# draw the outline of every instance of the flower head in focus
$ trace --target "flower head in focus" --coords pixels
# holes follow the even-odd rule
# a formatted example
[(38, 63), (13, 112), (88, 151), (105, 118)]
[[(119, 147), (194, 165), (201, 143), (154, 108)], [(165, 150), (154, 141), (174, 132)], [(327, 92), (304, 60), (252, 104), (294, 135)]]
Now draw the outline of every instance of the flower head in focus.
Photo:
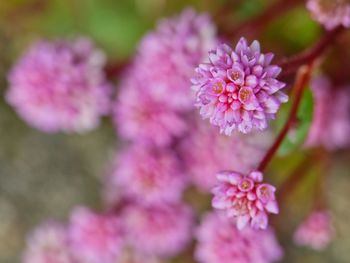
[(138, 55), (135, 62), (139, 65), (137, 73), (141, 75), (147, 91), (156, 101), (166, 103), (173, 109), (182, 111), (192, 109), (193, 105), (189, 80), (193, 75), (193, 68), (201, 62), (205, 57), (208, 51), (214, 47), (217, 43), (215, 26), (207, 14), (197, 14), (193, 9), (186, 9), (178, 16), (161, 20), (158, 25), (155, 31), (151, 32), (144, 37), (138, 49)]
[(338, 26), (350, 27), (350, 0), (308, 0), (307, 5), (308, 10), (310, 11), (314, 19), (324, 25), (327, 30), (331, 30)]
[(249, 47), (246, 39), (241, 38), (236, 46), (235, 50), (224, 44), (219, 45), (216, 49), (209, 52), (209, 58), (210, 62), (201, 64), (196, 69), (196, 76), (192, 79), (193, 89), (196, 93), (196, 105), (200, 110), (202, 117), (209, 120), (214, 126), (219, 126), (221, 131), (230, 136), (233, 130), (237, 130), (243, 133), (248, 133), (254, 130), (263, 130), (267, 128), (269, 119), (274, 119), (281, 103), (288, 101), (288, 96), (279, 91), (286, 85), (276, 79), (282, 69), (278, 66), (270, 64), (273, 58), (273, 53), (261, 54), (259, 41), (254, 41)]
[[(323, 76), (318, 76), (312, 80), (311, 86), (315, 102), (314, 107), (313, 118), (309, 132), (305, 145), (308, 147), (322, 146), (329, 150), (335, 150), (350, 147), (350, 87), (333, 87), (329, 80)], [(330, 98), (337, 102), (332, 104), (332, 107), (329, 107), (329, 102)]]
[(221, 263), (225, 262), (236, 263), (271, 263), (279, 260), (282, 258), (283, 252), (281, 247), (276, 239), (274, 232), (271, 228), (264, 230), (254, 230), (250, 228), (247, 228), (241, 231), (238, 231), (234, 224), (228, 218), (215, 213), (211, 213), (206, 215), (203, 220), (197, 231), (196, 237), (198, 242), (195, 252), (196, 259), (201, 263)]
[(322, 250), (326, 248), (333, 238), (334, 234), (334, 230), (331, 221), (331, 217), (328, 211), (315, 211), (308, 216), (305, 221), (301, 223), (301, 224), (296, 231), (294, 235), (294, 240), (296, 244), (303, 246), (308, 246), (316, 250)]
[(186, 172), (190, 177), (191, 182), (202, 191), (209, 192), (215, 186), (216, 182), (215, 174), (221, 170), (233, 170), (242, 173), (247, 173), (257, 166), (265, 153), (271, 142), (270, 133), (266, 131), (258, 136), (250, 135), (243, 136), (236, 132), (232, 136), (228, 137), (217, 132), (216, 128), (201, 120), (195, 122), (195, 127), (191, 130), (188, 136), (181, 142), (181, 155), (185, 164)]
[(56, 222), (49, 222), (40, 226), (31, 234), (27, 240), (27, 247), (24, 253), (23, 258), (23, 263), (77, 263), (73, 258), (68, 242), (66, 227)]
[(182, 251), (189, 243), (192, 237), (193, 217), (193, 213), (189, 206), (181, 204), (161, 204), (163, 205), (150, 206), (130, 205), (125, 208), (122, 214), (127, 239), (129, 243), (134, 250), (149, 256), (170, 257), (174, 256)]
[(123, 245), (123, 234), (120, 220), (116, 215), (98, 214), (84, 207), (78, 207), (72, 212), (69, 229), (69, 240), (75, 255), (81, 262), (98, 263), (114, 263), (119, 258)]
[(248, 224), (255, 229), (266, 229), (268, 225), (268, 213), (278, 214), (279, 210), (277, 202), (275, 198), (275, 187), (266, 183), (262, 183), (263, 178), (263, 174), (257, 171), (253, 171), (246, 176), (232, 171), (225, 171), (217, 174), (218, 185), (213, 190), (214, 197), (212, 201), (212, 204), (214, 208), (225, 211), (227, 216), (233, 218), (236, 224), (237, 228), (241, 230)]
[(94, 129), (99, 123), (100, 117), (108, 113), (110, 106), (109, 97), (111, 93), (111, 87), (105, 78), (103, 68), (105, 61), (103, 53), (99, 50), (87, 39), (79, 39), (75, 41), (60, 41), (52, 42), (42, 41), (34, 44), (28, 52), (22, 57), (9, 74), (9, 88), (6, 95), (7, 100), (16, 110), (21, 117), (32, 126), (40, 130), (51, 133), (58, 132), (84, 132)]
[(159, 149), (140, 144), (129, 147), (120, 153), (117, 158), (113, 174), (109, 179), (109, 183), (116, 187), (110, 191), (119, 192), (129, 199), (142, 203), (152, 204), (166, 202), (176, 202), (180, 200), (183, 191), (186, 185), (186, 178), (183, 173), (181, 166), (174, 152), (167, 148)]

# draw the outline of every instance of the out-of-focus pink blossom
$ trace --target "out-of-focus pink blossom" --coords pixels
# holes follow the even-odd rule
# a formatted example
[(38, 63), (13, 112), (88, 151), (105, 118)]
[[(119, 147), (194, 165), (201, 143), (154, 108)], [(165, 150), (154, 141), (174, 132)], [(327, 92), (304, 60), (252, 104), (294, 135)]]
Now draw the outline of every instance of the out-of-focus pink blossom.
[[(333, 87), (328, 79), (324, 77), (318, 77), (313, 80), (311, 85), (314, 97), (314, 110), (312, 123), (306, 143), (307, 148), (308, 147), (322, 146), (329, 150), (336, 150), (342, 148), (350, 147), (350, 87)], [(330, 100), (337, 102), (335, 103), (330, 103)]]
[(326, 248), (329, 244), (333, 238), (334, 234), (334, 230), (331, 221), (331, 217), (328, 211), (315, 211), (308, 216), (305, 221), (301, 223), (301, 224), (296, 231), (294, 235), (294, 240), (296, 244), (303, 246), (308, 246), (316, 250), (322, 250)]
[(189, 243), (192, 237), (193, 217), (193, 213), (189, 206), (181, 204), (162, 204), (164, 205), (149, 206), (130, 205), (124, 209), (122, 215), (127, 238), (131, 246), (137, 251), (146, 255), (165, 257), (171, 257), (181, 252)]
[(193, 99), (191, 95), (190, 80), (194, 73), (193, 68), (201, 62), (205, 57), (208, 51), (216, 45), (216, 30), (210, 18), (207, 14), (197, 14), (193, 9), (187, 9), (179, 15), (175, 17), (162, 20), (158, 25), (156, 30), (147, 34), (141, 42), (135, 62), (139, 65), (137, 73), (141, 75), (146, 88), (155, 100), (163, 102), (175, 109), (182, 111), (192, 109), (193, 105)]
[(201, 263), (269, 263), (277, 261), (282, 258), (283, 252), (281, 247), (276, 239), (274, 232), (271, 228), (264, 230), (254, 230), (250, 228), (247, 228), (239, 232), (234, 224), (234, 223), (224, 216), (213, 213), (206, 215), (197, 231), (196, 237), (198, 242), (195, 252), (196, 259)]
[(118, 217), (114, 215), (98, 214), (86, 208), (78, 207), (72, 212), (69, 229), (69, 242), (76, 257), (80, 262), (93, 263), (113, 263), (117, 261), (120, 255), (123, 244), (123, 236), (121, 223)]
[(181, 156), (185, 164), (186, 169), (193, 183), (201, 190), (207, 192), (211, 190), (216, 185), (216, 179), (215, 175), (218, 171), (225, 170), (233, 170), (242, 173), (247, 173), (257, 166), (271, 142), (270, 133), (266, 132), (257, 136), (256, 135), (242, 136), (238, 133), (234, 133), (230, 138), (217, 132), (216, 128), (211, 125), (200, 120), (195, 127), (183, 141), (181, 145)]
[(221, 132), (230, 135), (233, 130), (238, 130), (243, 133), (248, 133), (254, 130), (263, 130), (267, 128), (269, 119), (274, 119), (280, 105), (288, 100), (288, 96), (279, 91), (286, 85), (276, 79), (281, 71), (280, 67), (276, 65), (270, 65), (273, 58), (273, 53), (261, 54), (259, 41), (254, 41), (249, 47), (246, 39), (241, 38), (234, 50), (224, 44), (219, 45), (216, 49), (209, 52), (209, 58), (210, 62), (201, 64), (196, 69), (197, 76), (192, 79), (193, 89), (196, 93), (196, 106), (200, 109), (200, 113), (204, 119), (209, 119), (212, 124), (220, 127)]
[(262, 183), (263, 179), (263, 173), (256, 171), (251, 172), (246, 176), (236, 172), (229, 171), (225, 171), (217, 174), (218, 185), (213, 190), (214, 197), (212, 203), (214, 208), (225, 211), (227, 216), (233, 218), (236, 224), (238, 229), (242, 230), (248, 224), (255, 229), (266, 229), (268, 225), (268, 213), (278, 214), (279, 210), (277, 202), (275, 198), (275, 187), (266, 183)]
[(336, 28), (334, 27), (341, 26), (350, 27), (350, 2), (347, 0), (308, 0), (307, 7), (311, 13), (312, 17), (319, 22), (324, 25), (326, 29), (330, 30)]
[(120, 85), (121, 89), (119, 96), (115, 103), (114, 110), (114, 123), (122, 138), (132, 141), (153, 144), (157, 146), (167, 146), (176, 138), (183, 136), (187, 129), (186, 119), (181, 114), (170, 107), (167, 103), (154, 100), (150, 94), (151, 86), (147, 86), (151, 83), (146, 83), (137, 72), (137, 68), (132, 67), (127, 73)]
[(183, 191), (187, 183), (187, 179), (184, 175), (176, 155), (171, 149), (159, 149), (140, 144), (136, 144), (124, 150), (117, 156), (113, 173), (108, 180), (110, 184), (115, 186), (115, 188), (111, 187), (110, 190), (117, 192), (126, 197), (141, 203), (149, 203), (176, 202), (180, 200)]
[(23, 263), (78, 263), (73, 258), (68, 243), (66, 227), (56, 222), (48, 222), (38, 227), (29, 237), (27, 241), (27, 247), (24, 253), (23, 258)]
[(95, 48), (93, 44), (87, 39), (80, 39), (71, 42), (65, 41), (50, 42), (42, 41), (34, 44), (28, 52), (22, 57), (9, 74), (9, 88), (6, 95), (6, 99), (16, 110), (21, 117), (33, 127), (46, 132), (84, 132), (97, 127), (101, 116), (108, 113), (110, 106), (109, 97), (111, 93), (111, 86), (106, 82), (103, 70), (105, 59), (103, 53)]

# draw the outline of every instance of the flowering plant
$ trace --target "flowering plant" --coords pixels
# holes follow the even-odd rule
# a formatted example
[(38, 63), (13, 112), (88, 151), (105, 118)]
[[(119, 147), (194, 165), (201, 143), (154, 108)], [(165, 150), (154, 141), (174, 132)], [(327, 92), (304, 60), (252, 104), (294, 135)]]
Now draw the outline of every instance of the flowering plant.
[[(277, 0), (243, 21), (239, 21), (239, 10), (246, 8), (243, 3), (218, 3), (202, 12), (190, 7), (160, 20), (139, 39), (134, 49), (122, 58), (95, 34), (82, 30), (87, 36), (67, 36), (55, 40), (45, 39), (34, 41), (7, 69), (7, 86), (4, 98), (18, 120), (28, 124), (33, 134), (41, 134), (33, 143), (64, 137), (66, 144), (56, 146), (71, 148), (86, 162), (82, 165), (74, 159), (72, 163), (96, 174), (102, 190), (100, 205), (70, 203), (69, 221), (47, 220), (29, 234), (22, 258), (24, 263), (139, 263), (184, 262), (215, 263), (255, 263), (290, 262), (292, 245), (305, 246), (319, 252), (327, 249), (337, 237), (329, 192), (335, 193), (328, 181), (335, 165), (333, 156), (346, 156), (350, 143), (350, 82), (347, 71), (349, 53), (347, 47), (350, 42), (347, 30), (350, 26), (350, 1), (308, 0)], [(281, 32), (272, 37), (268, 26), (281, 23), (292, 10), (304, 9), (303, 17), (314, 30), (314, 38), (302, 39), (302, 28)], [(37, 163), (25, 163), (34, 166), (43, 159), (63, 160), (65, 168), (70, 160), (70, 155), (56, 154), (52, 147), (41, 155), (38, 147)], [(117, 143), (101, 132), (108, 130)], [(97, 151), (100, 141), (106, 142), (102, 151)], [(55, 207), (55, 198), (48, 198), (51, 207)], [(18, 141), (32, 145), (31, 138)], [(67, 198), (76, 192), (77, 186), (70, 193), (67, 189)], [(295, 213), (297, 203), (304, 205)], [(118, 33), (118, 40), (128, 36)], [(300, 43), (292, 45), (292, 38)], [(83, 139), (84, 145), (75, 142)]]

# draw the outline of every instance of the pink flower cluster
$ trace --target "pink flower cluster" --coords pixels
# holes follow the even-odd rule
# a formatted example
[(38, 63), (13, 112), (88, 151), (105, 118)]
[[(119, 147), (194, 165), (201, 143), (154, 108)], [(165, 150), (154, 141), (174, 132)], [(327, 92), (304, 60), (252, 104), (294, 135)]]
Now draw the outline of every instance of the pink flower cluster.
[(301, 225), (299, 226), (294, 235), (294, 240), (296, 244), (303, 246), (308, 246), (316, 250), (322, 250), (326, 248), (329, 244), (333, 238), (334, 234), (334, 230), (331, 221), (330, 215), (328, 211), (315, 211), (309, 215)]
[(193, 109), (193, 102), (190, 88), (190, 79), (193, 75), (193, 68), (201, 62), (205, 57), (208, 51), (217, 44), (216, 29), (210, 18), (207, 14), (197, 14), (193, 9), (186, 9), (180, 15), (173, 18), (161, 20), (155, 31), (151, 32), (142, 40), (138, 50), (137, 65), (137, 73), (142, 75), (141, 80), (146, 83), (147, 90), (146, 92), (151, 94), (154, 100), (168, 104), (171, 108), (180, 110), (180, 111)]
[(248, 133), (254, 130), (263, 130), (267, 128), (269, 119), (274, 119), (281, 103), (288, 101), (288, 96), (279, 91), (286, 85), (276, 79), (281, 71), (280, 67), (271, 64), (273, 57), (272, 53), (265, 54), (261, 53), (259, 41), (254, 41), (249, 47), (246, 39), (241, 38), (236, 46), (234, 51), (226, 44), (219, 45), (216, 49), (209, 52), (209, 58), (210, 62), (201, 64), (196, 70), (197, 74), (192, 80), (193, 85), (192, 87), (196, 94), (196, 106), (200, 109), (200, 113), (204, 119), (209, 119), (212, 124), (220, 127), (220, 131), (228, 135), (234, 130), (238, 130), (243, 133)]
[(196, 247), (195, 254), (196, 259), (201, 263), (254, 263), (269, 263), (277, 261), (281, 259), (283, 254), (282, 248), (280, 247), (273, 231), (269, 228), (265, 230), (254, 230), (249, 228), (239, 231), (231, 221), (226, 217), (221, 216), (217, 214), (212, 213), (206, 215), (197, 231), (196, 237), (198, 242)]
[[(30, 253), (25, 256), (29, 263), (125, 263), (129, 262), (158, 263), (180, 254), (192, 242), (195, 216), (193, 209), (182, 201), (183, 193), (190, 181), (202, 190), (207, 191), (214, 186), (216, 171), (226, 169), (239, 172), (222, 172), (217, 175), (220, 184), (214, 188), (213, 206), (220, 210), (225, 210), (230, 218), (212, 214), (205, 218), (197, 233), (198, 244), (196, 251), (197, 260), (203, 263), (230, 262), (251, 263), (269, 263), (281, 258), (282, 252), (272, 231), (268, 226), (267, 213), (278, 213), (274, 187), (262, 182), (264, 176), (259, 171), (252, 172), (269, 143), (268, 139), (259, 144), (252, 136), (244, 138), (238, 132), (229, 138), (219, 134), (213, 126), (207, 127), (197, 123), (191, 98), (191, 76), (197, 98), (197, 106), (201, 108), (202, 115), (230, 135), (235, 129), (244, 133), (266, 129), (268, 120), (273, 119), (281, 103), (287, 101), (287, 96), (280, 91), (285, 85), (276, 79), (280, 71), (279, 67), (271, 64), (273, 54), (261, 54), (258, 41), (249, 46), (244, 38), (240, 40), (234, 51), (224, 44), (209, 53), (209, 62), (198, 67), (196, 77), (193, 68), (205, 59), (207, 52), (218, 43), (213, 24), (207, 15), (199, 15), (191, 10), (185, 10), (180, 16), (162, 21), (154, 32), (149, 33), (141, 42), (137, 55), (122, 77), (118, 96), (113, 107), (113, 119), (123, 141), (123, 150), (116, 156), (111, 173), (106, 177), (104, 193), (107, 198), (108, 212), (97, 213), (87, 208), (79, 207), (72, 212), (70, 221), (58, 239), (52, 243), (53, 251), (43, 246), (48, 236), (40, 236), (41, 243), (31, 242), (29, 251), (35, 251), (43, 260), (33, 261)], [(103, 62), (94, 58), (92, 49), (81, 57), (75, 55), (85, 50), (69, 43), (59, 44), (45, 44), (55, 52), (36, 51), (44, 56), (39, 61), (50, 62), (48, 77), (41, 72), (35, 85), (41, 88), (37, 105), (50, 108), (56, 114), (50, 115), (50, 125), (44, 122), (34, 124), (48, 131), (82, 131), (98, 122), (98, 117), (108, 110), (109, 85), (105, 81), (101, 70)], [(61, 250), (63, 260), (51, 261), (45, 257)], [(74, 117), (65, 118), (67, 108), (74, 109)], [(55, 71), (59, 68), (52, 85), (47, 85)], [(94, 112), (85, 112), (78, 106), (83, 105)], [(88, 126), (81, 125), (83, 119), (92, 125)], [(42, 107), (37, 112), (46, 116)], [(53, 58), (61, 63), (57, 66)], [(249, 224), (252, 228), (243, 228)]]
[(262, 183), (263, 179), (263, 173), (256, 171), (250, 172), (249, 175), (245, 176), (236, 172), (229, 171), (225, 171), (217, 174), (218, 185), (213, 190), (214, 197), (212, 201), (212, 204), (214, 208), (225, 211), (227, 216), (234, 218), (237, 228), (241, 230), (248, 224), (255, 229), (266, 229), (268, 225), (268, 213), (278, 214), (279, 210), (277, 202), (275, 198), (275, 187), (266, 183)]
[[(334, 87), (326, 77), (320, 76), (312, 80), (311, 86), (314, 97), (314, 108), (313, 119), (306, 142), (306, 146), (309, 147), (322, 146), (329, 150), (334, 150), (350, 147), (350, 100), (349, 98), (350, 94), (349, 87)], [(331, 107), (329, 105), (329, 97), (337, 103), (333, 103)]]
[(72, 213), (69, 228), (69, 239), (71, 248), (79, 262), (96, 263), (114, 263), (120, 256), (123, 245), (123, 240), (124, 238), (120, 219), (116, 215), (98, 214), (84, 207), (78, 207)]
[(75, 41), (60, 41), (52, 42), (42, 41), (35, 44), (14, 67), (8, 78), (10, 85), (6, 95), (7, 100), (16, 110), (21, 117), (32, 126), (40, 130), (51, 133), (58, 132), (84, 132), (95, 128), (99, 123), (100, 117), (108, 113), (110, 105), (111, 86), (106, 81), (103, 71), (105, 60), (103, 53), (95, 48), (93, 44), (87, 39), (79, 39)]
[(161, 147), (170, 145), (174, 140), (184, 135), (187, 130), (187, 122), (184, 114), (188, 115), (193, 106), (189, 79), (193, 74), (193, 69), (205, 56), (209, 49), (213, 47), (217, 41), (215, 35), (215, 28), (207, 15), (199, 15), (189, 8), (178, 16), (161, 22), (156, 30), (148, 34), (142, 41), (138, 49), (138, 53), (132, 65), (125, 73), (120, 85), (121, 89), (114, 108), (114, 119), (115, 125), (122, 137), (130, 141), (137, 142), (141, 141), (154, 144)]
[(308, 10), (310, 11), (314, 19), (324, 25), (327, 30), (331, 30), (338, 26), (350, 27), (350, 2), (347, 0), (308, 0), (307, 5)]
[(155, 101), (148, 92), (154, 87), (146, 87), (153, 82), (145, 82), (135, 68), (130, 68), (122, 80), (120, 85), (121, 89), (114, 108), (114, 123), (119, 132), (120, 136), (125, 139), (132, 142), (153, 144), (159, 147), (164, 147), (170, 145), (174, 139), (180, 138), (188, 129), (186, 121), (180, 112), (174, 110), (167, 103)]
[(221, 170), (233, 170), (242, 173), (247, 173), (256, 167), (271, 143), (271, 137), (269, 132), (259, 134), (259, 138), (253, 135), (243, 135), (235, 133), (230, 137), (221, 134), (211, 125), (199, 120), (186, 138), (181, 142), (181, 155), (187, 172), (191, 182), (203, 192), (210, 192), (216, 183), (216, 173)]
[(24, 252), (23, 257), (23, 263), (76, 263), (76, 261), (74, 260), (72, 252), (69, 247), (67, 231), (66, 227), (58, 222), (50, 221), (40, 226), (32, 232), (27, 241), (27, 246)]
[(139, 251), (143, 254), (150, 256), (171, 257), (176, 255), (180, 252), (184, 250), (191, 240), (192, 236), (193, 218), (193, 214), (191, 208), (186, 205), (180, 204), (163, 204), (161, 205), (151, 206), (129, 205), (123, 210), (122, 214), (125, 230), (127, 234), (127, 241), (135, 251)]
[[(27, 247), (23, 255), (23, 263), (128, 263), (132, 262), (139, 263), (159, 263), (163, 262), (157, 256), (159, 252), (164, 253), (174, 253), (187, 244), (191, 237), (189, 221), (187, 217), (192, 217), (191, 211), (188, 207), (182, 206), (175, 207), (151, 208), (141, 208), (130, 205), (119, 215), (115, 213), (97, 213), (85, 207), (78, 207), (72, 212), (69, 224), (65, 225), (54, 221), (50, 221), (38, 227), (29, 237), (27, 241)], [(135, 250), (130, 249), (131, 243), (136, 244), (142, 248), (147, 244), (147, 253), (142, 250)], [(134, 237), (141, 238), (136, 242)], [(157, 250), (159, 245), (162, 250)], [(135, 229), (131, 223), (135, 225)]]
[(151, 204), (169, 202), (176, 202), (180, 201), (184, 189), (186, 185), (186, 178), (181, 170), (179, 161), (174, 153), (171, 149), (160, 149), (138, 145), (133, 145), (118, 154), (114, 172), (107, 183), (113, 185), (110, 190), (118, 193), (131, 200), (141, 203)]

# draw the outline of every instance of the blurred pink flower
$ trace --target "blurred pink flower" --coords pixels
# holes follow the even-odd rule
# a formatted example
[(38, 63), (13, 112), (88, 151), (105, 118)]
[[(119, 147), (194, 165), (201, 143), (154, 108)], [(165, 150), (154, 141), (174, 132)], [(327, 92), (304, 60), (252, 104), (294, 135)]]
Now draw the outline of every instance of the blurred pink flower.
[[(323, 146), (329, 150), (336, 150), (342, 148), (350, 147), (350, 87), (333, 87), (328, 79), (324, 77), (316, 77), (312, 82), (311, 86), (315, 100), (314, 107), (313, 119), (305, 145), (308, 147)], [(337, 102), (330, 107), (330, 99)]]
[(296, 231), (294, 235), (294, 240), (296, 244), (303, 246), (308, 246), (316, 250), (322, 250), (326, 248), (329, 244), (333, 238), (334, 234), (334, 230), (331, 221), (331, 217), (328, 211), (315, 211), (308, 216), (305, 221), (301, 223), (301, 224)]
[(227, 217), (214, 213), (210, 213), (203, 217), (202, 222), (197, 231), (196, 237), (198, 242), (195, 252), (195, 258), (201, 263), (269, 263), (277, 261), (282, 258), (283, 252), (281, 247), (276, 239), (274, 232), (271, 228), (264, 230), (254, 230), (250, 228), (247, 228), (241, 231), (238, 231), (234, 224)]
[(68, 243), (66, 227), (56, 222), (48, 222), (38, 227), (33, 231), (27, 240), (27, 246), (23, 256), (23, 262), (26, 263), (74, 263), (78, 262), (73, 259)]
[(72, 212), (69, 229), (69, 240), (75, 255), (79, 260), (80, 262), (93, 263), (112, 263), (116, 262), (120, 255), (123, 244), (123, 236), (121, 223), (118, 217), (114, 215), (102, 214), (98, 214), (84, 207), (78, 207)]
[(261, 172), (257, 171), (250, 172), (249, 175), (245, 176), (236, 172), (229, 171), (225, 171), (217, 174), (218, 185), (213, 190), (214, 197), (212, 201), (212, 204), (214, 208), (225, 211), (227, 216), (233, 218), (239, 230), (242, 230), (248, 224), (255, 229), (266, 229), (268, 225), (268, 213), (278, 214), (279, 210), (277, 202), (275, 198), (275, 187), (266, 183), (262, 183), (263, 179), (263, 175)]
[(175, 202), (180, 200), (184, 189), (187, 183), (187, 179), (184, 175), (176, 155), (171, 149), (158, 149), (141, 144), (137, 144), (127, 148), (118, 155), (115, 162), (114, 171), (108, 181), (114, 188), (110, 187), (111, 191), (119, 192), (119, 194), (137, 202), (150, 203)]
[(51, 133), (58, 132), (85, 132), (98, 126), (100, 117), (108, 113), (110, 104), (109, 99), (111, 88), (105, 79), (103, 68), (105, 61), (103, 53), (95, 48), (93, 44), (87, 39), (79, 39), (71, 42), (65, 41), (48, 42), (42, 41), (34, 44), (28, 52), (22, 57), (9, 74), (9, 88), (6, 95), (7, 100), (16, 110), (21, 117), (32, 126), (40, 130)]
[(307, 5), (308, 10), (310, 11), (313, 18), (319, 22), (324, 25), (327, 30), (331, 30), (338, 26), (350, 27), (350, 2), (347, 0), (308, 0)]
[(178, 16), (161, 20), (156, 29), (156, 30), (147, 34), (141, 42), (136, 60), (139, 66), (137, 73), (141, 75), (141, 79), (146, 83), (147, 92), (151, 94), (156, 101), (165, 103), (174, 109), (182, 111), (193, 108), (193, 97), (191, 96), (190, 79), (194, 74), (193, 68), (201, 62), (205, 57), (208, 51), (216, 45), (216, 29), (210, 18), (207, 14), (197, 14), (193, 9), (187, 9)]
[(187, 172), (191, 178), (191, 181), (202, 191), (209, 192), (215, 186), (216, 182), (215, 174), (221, 170), (233, 170), (242, 173), (247, 173), (257, 166), (271, 142), (270, 133), (266, 132), (258, 136), (254, 135), (245, 136), (241, 136), (241, 134), (235, 133), (230, 137), (219, 134), (213, 126), (200, 120), (196, 122), (196, 126), (182, 142), (181, 147), (181, 157), (183, 158)]
[(220, 127), (221, 132), (231, 136), (232, 130), (238, 130), (243, 133), (248, 133), (254, 130), (263, 130), (267, 128), (269, 119), (274, 119), (277, 111), (282, 103), (288, 101), (288, 96), (279, 91), (286, 85), (276, 79), (282, 69), (275, 65), (270, 65), (273, 58), (273, 53), (262, 54), (260, 50), (260, 45), (258, 41), (254, 41), (249, 47), (246, 39), (241, 38), (236, 46), (235, 50), (224, 44), (219, 45), (216, 49), (209, 52), (209, 58), (210, 62), (201, 64), (196, 68), (197, 76), (192, 79), (193, 89), (196, 93), (196, 106), (200, 109), (200, 113), (204, 119), (209, 119), (212, 124)]
[(162, 204), (164, 205), (152, 206), (148, 206), (130, 205), (124, 209), (122, 215), (127, 238), (131, 246), (140, 253), (151, 256), (170, 257), (174, 256), (181, 252), (189, 243), (192, 237), (193, 217), (193, 212), (188, 206), (181, 204)]
[(132, 67), (127, 73), (125, 77), (121, 82), (121, 90), (114, 107), (114, 123), (122, 138), (133, 141), (151, 143), (157, 146), (167, 146), (176, 138), (183, 136), (187, 129), (187, 124), (185, 118), (178, 112), (173, 110), (167, 103), (155, 101), (149, 94), (151, 87), (144, 87), (145, 83), (137, 72), (137, 68)]

